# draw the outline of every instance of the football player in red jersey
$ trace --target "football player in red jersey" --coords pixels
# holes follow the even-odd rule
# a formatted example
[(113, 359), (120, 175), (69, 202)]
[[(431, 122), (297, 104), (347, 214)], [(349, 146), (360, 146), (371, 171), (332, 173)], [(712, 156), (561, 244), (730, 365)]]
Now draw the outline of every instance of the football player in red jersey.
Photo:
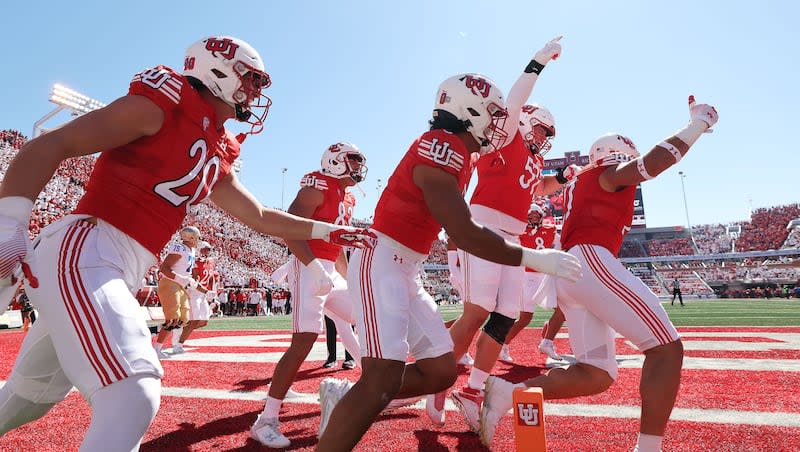
[[(540, 73), (549, 61), (555, 58), (561, 53), (560, 36), (549, 42), (536, 53), (510, 91), (508, 102), (508, 119), (503, 130), (511, 139), (498, 152), (483, 156), (477, 163), (478, 182), (470, 201), (470, 210), (474, 220), (512, 243), (518, 243), (526, 228), (528, 213), (534, 194), (547, 195), (562, 187), (555, 176), (542, 177), (543, 154), (551, 148), (550, 140), (556, 133), (554, 119), (548, 110), (542, 106), (525, 104)], [(508, 334), (519, 314), (523, 295), (525, 272), (523, 268), (495, 263), (463, 250), (459, 255), (462, 263), (464, 312), (450, 328), (455, 354), (459, 355), (467, 350), (474, 337), (478, 334), (475, 359), (466, 385), (452, 392), (451, 397), (471, 429), (477, 433), (485, 382), (490, 374)]]
[[(290, 446), (290, 440), (280, 432), (278, 416), (283, 400), (295, 379), (297, 372), (323, 330), (325, 315), (333, 320), (346, 348), (358, 363), (360, 356), (360, 348), (352, 326), (355, 322), (353, 315), (353, 306), (346, 281), (342, 275), (346, 274), (347, 262), (342, 247), (318, 240), (302, 241), (286, 241), (291, 254), (287, 279), (293, 295), (292, 326), (292, 337), (290, 345), (277, 364), (272, 377), (264, 409), (250, 429), (251, 436), (260, 443), (273, 448), (282, 448)], [(347, 142), (340, 142), (332, 145), (324, 152), (321, 161), (321, 169), (304, 175), (300, 183), (301, 187), (288, 210), (292, 215), (349, 226), (355, 199), (347, 190), (365, 179), (367, 171), (366, 158), (355, 145)]]
[[(509, 345), (522, 329), (528, 326), (533, 317), (534, 311), (537, 305), (547, 308), (556, 308), (556, 298), (554, 282), (552, 278), (530, 269), (525, 269), (525, 277), (523, 294), (519, 317), (510, 330), (500, 353), (500, 361), (513, 362), (509, 349)], [(544, 211), (538, 204), (532, 203), (528, 215), (528, 224), (525, 231), (520, 237), (520, 243), (524, 246), (535, 249), (559, 248), (556, 228), (552, 221), (545, 222)]]
[[(355, 250), (348, 268), (348, 287), (357, 299), (355, 312), (362, 354), (362, 374), (355, 386), (343, 380), (325, 379), (320, 386), (321, 414), (319, 451), (351, 450), (390, 400), (437, 393), (450, 387), (456, 379), (456, 361), (453, 354), (453, 343), (431, 297), (424, 289), (419, 275), (422, 263), (442, 227), (460, 248), (486, 259), (507, 265), (528, 266), (573, 280), (581, 273), (575, 258), (559, 251), (526, 249), (508, 242), (490, 230), (475, 223), (463, 198), (464, 189), (471, 171), (472, 153), (497, 151), (507, 139), (501, 125), (508, 116), (502, 94), (492, 81), (478, 74), (460, 74), (446, 80), (438, 87), (430, 129), (413, 142), (391, 176), (376, 207), (372, 230), (377, 236), (375, 247), (367, 251)], [(405, 364), (410, 353), (415, 359), (415, 363)]]
[[(636, 186), (658, 175), (681, 160), (698, 138), (717, 122), (718, 116), (713, 106), (695, 103), (694, 96), (689, 97), (690, 121), (688, 125), (652, 148), (647, 154), (640, 156), (631, 140), (619, 134), (601, 136), (590, 148), (590, 166), (576, 177), (566, 190), (565, 203), (567, 209), (561, 237), (563, 248), (580, 260), (584, 269), (583, 277), (576, 282), (556, 281), (558, 302), (565, 315), (569, 328), (570, 343), (577, 363), (565, 369), (555, 369), (516, 386), (542, 387), (545, 399), (571, 398), (604, 392), (617, 378), (614, 330), (634, 344), (645, 356), (639, 388), (642, 402), (639, 436), (635, 451), (644, 452), (660, 451), (663, 434), (678, 392), (683, 354), (683, 346), (677, 332), (655, 294), (639, 279), (627, 270), (617, 257), (624, 236), (631, 227)], [(487, 393), (481, 417), (481, 440), (489, 446), (498, 421), (512, 405), (512, 393), (515, 385), (493, 376), (487, 383)]]
[[(225, 36), (202, 39), (187, 49), (183, 74), (161, 65), (135, 75), (127, 94), (103, 108), (84, 115), (25, 144), (10, 165), (0, 188), (0, 282), (6, 284), (23, 272), (27, 273), (26, 290), (43, 315), (25, 338), (7, 383), (0, 390), (0, 434), (43, 416), (75, 386), (90, 403), (94, 414), (81, 447), (85, 450), (136, 450), (159, 405), (162, 369), (151, 343), (146, 323), (138, 314), (139, 305), (131, 293), (181, 224), (189, 207), (208, 198), (257, 232), (298, 240), (322, 238), (341, 244), (366, 243), (367, 232), (301, 218), (262, 206), (241, 184), (231, 169), (241, 143), (223, 125), (231, 118), (250, 124), (249, 134), (261, 131), (270, 102), (264, 91), (271, 83), (258, 52), (243, 40)], [(34, 251), (27, 237), (27, 226), (34, 200), (64, 159), (101, 152), (76, 210), (41, 231)]]

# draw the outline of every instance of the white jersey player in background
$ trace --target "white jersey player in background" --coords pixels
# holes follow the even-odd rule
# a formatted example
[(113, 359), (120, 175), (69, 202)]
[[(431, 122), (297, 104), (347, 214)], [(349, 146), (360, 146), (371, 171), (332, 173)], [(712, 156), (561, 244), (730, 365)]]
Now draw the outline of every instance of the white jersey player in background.
[(165, 321), (159, 332), (154, 345), (158, 357), (162, 359), (170, 357), (162, 351), (163, 345), (169, 335), (173, 335), (173, 353), (182, 353), (183, 349), (179, 341), (181, 331), (189, 322), (189, 316), (190, 290), (197, 287), (197, 280), (191, 276), (195, 261), (196, 248), (200, 239), (200, 232), (196, 227), (188, 226), (179, 231), (180, 241), (174, 243), (169, 246), (169, 250), (159, 267), (162, 276), (159, 280), (158, 287), (158, 292), (164, 314)]

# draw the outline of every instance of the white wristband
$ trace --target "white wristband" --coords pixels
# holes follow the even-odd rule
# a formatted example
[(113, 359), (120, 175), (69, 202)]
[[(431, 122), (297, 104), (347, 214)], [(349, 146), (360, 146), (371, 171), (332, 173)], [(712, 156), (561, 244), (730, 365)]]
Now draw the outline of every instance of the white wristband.
[(675, 136), (685, 143), (690, 147), (691, 147), (704, 132), (709, 129), (709, 125), (705, 121), (699, 120), (692, 120), (685, 128), (681, 129), (675, 133)]
[(33, 207), (33, 201), (27, 198), (19, 196), (7, 196), (9, 197), (0, 198), (0, 215), (5, 215), (17, 220), (27, 228)]
[(650, 175), (647, 170), (644, 163), (644, 159), (642, 155), (636, 159), (638, 172), (639, 172), (642, 177), (646, 180), (648, 180), (653, 179), (654, 176)]
[(671, 153), (675, 159), (675, 163), (677, 163), (681, 160), (683, 156), (679, 150), (675, 146), (670, 143), (666, 141), (663, 141), (656, 146), (662, 147)]
[(331, 231), (334, 229), (327, 223), (317, 221), (313, 221), (313, 224), (311, 234), (311, 239), (318, 239), (327, 240)]

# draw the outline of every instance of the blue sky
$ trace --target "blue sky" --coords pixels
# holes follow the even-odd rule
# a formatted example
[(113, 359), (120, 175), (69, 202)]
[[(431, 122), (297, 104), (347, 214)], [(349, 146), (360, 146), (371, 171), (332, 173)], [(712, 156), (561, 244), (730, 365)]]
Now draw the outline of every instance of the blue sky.
[(369, 217), (377, 200), (377, 179), (384, 183), (412, 140), (426, 129), (438, 83), (457, 72), (481, 72), (492, 78), (507, 92), (534, 53), (553, 36), (562, 35), (563, 55), (543, 72), (530, 100), (546, 105), (555, 116), (558, 132), (550, 158), (575, 150), (585, 152), (596, 137), (612, 130), (629, 136), (644, 151), (687, 123), (686, 95), (716, 105), (721, 117), (714, 134), (703, 136), (683, 161), (643, 187), (648, 226), (672, 226), (686, 223), (678, 171), (684, 171), (691, 224), (746, 220), (749, 204), (758, 207), (798, 202), (800, 162), (796, 156), (800, 98), (800, 35), (798, 3), (789, 1), (553, 2), (515, 1), (381, 1), (197, 2), (6, 2), (0, 22), (6, 41), (0, 96), (0, 128), (17, 128), (29, 136), (33, 123), (53, 107), (47, 102), (50, 86), (57, 81), (107, 103), (125, 93), (132, 74), (160, 63), (180, 69), (185, 48), (195, 40), (210, 34), (231, 34), (247, 40), (260, 51), (274, 84), (268, 91), (274, 103), (262, 134), (248, 139), (243, 148), (243, 181), (265, 205), (281, 207), (281, 168), (287, 167), (284, 204), (290, 204), (303, 174), (318, 167), (322, 151), (340, 139), (355, 142), (368, 157), (369, 175), (363, 187), (368, 197), (359, 197), (356, 217)]

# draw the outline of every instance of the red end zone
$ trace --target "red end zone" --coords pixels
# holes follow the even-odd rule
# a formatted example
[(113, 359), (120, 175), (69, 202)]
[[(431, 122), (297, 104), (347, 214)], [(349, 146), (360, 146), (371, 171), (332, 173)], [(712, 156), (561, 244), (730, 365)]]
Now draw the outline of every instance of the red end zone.
[[(688, 328), (680, 329), (687, 348), (681, 391), (665, 437), (664, 450), (800, 450), (800, 360), (800, 328)], [(248, 428), (263, 407), (263, 397), (278, 356), (288, 340), (286, 332), (227, 331), (223, 332), (198, 332), (188, 345), (189, 352), (178, 359), (165, 360), (164, 394), (160, 411), (142, 442), (142, 450), (264, 450), (248, 436)], [(620, 378), (605, 394), (571, 400), (548, 402), (545, 406), (548, 441), (551, 450), (632, 450), (638, 428), (638, 354), (620, 339), (617, 343), (620, 360)], [(434, 427), (420, 409), (406, 408), (380, 417), (356, 450), (484, 450), (476, 436), (470, 433), (457, 411), (449, 411), (445, 427)], [(72, 394), (43, 418), (5, 435), (0, 441), (1, 450), (76, 450), (91, 418), (88, 405), (78, 394)], [(313, 450), (320, 409), (312, 397), (285, 403), (281, 412), (282, 430), (293, 442), (291, 450)], [(515, 364), (498, 363), (494, 373), (517, 382), (547, 369), (544, 357), (536, 351), (540, 331), (528, 329), (510, 346)], [(311, 361), (302, 366), (294, 391), (315, 393), (321, 379), (330, 376), (357, 380), (360, 370), (320, 369), (321, 361)], [(0, 334), (0, 381), (7, 378), (22, 339), (22, 332)], [(498, 428), (493, 450), (512, 450), (513, 444), (511, 417), (506, 417)], [(556, 342), (560, 352), (568, 352), (567, 340), (559, 338)], [(457, 384), (464, 385), (467, 375), (464, 368)], [(322, 341), (314, 348), (318, 355), (325, 350)]]

